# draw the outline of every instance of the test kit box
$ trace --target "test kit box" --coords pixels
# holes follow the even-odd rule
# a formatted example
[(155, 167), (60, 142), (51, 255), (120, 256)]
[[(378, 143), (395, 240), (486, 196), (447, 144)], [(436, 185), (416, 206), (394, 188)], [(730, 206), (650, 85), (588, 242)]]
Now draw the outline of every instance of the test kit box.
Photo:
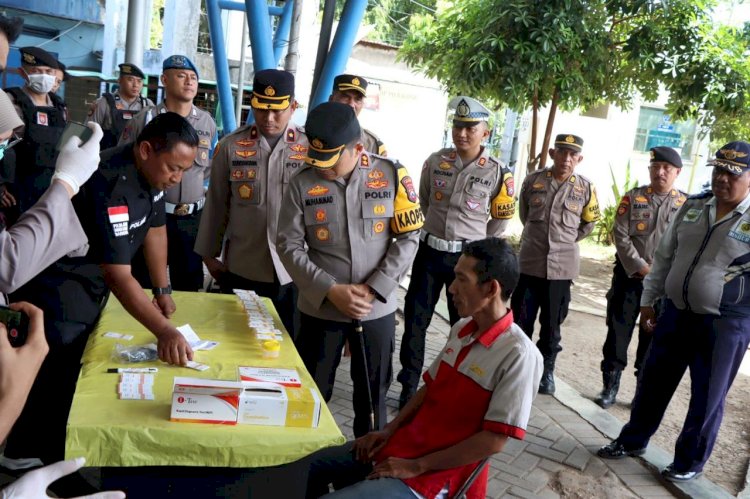
[(250, 367), (246, 366), (238, 366), (239, 379), (244, 382), (269, 382), (279, 384), (288, 387), (301, 387), (301, 381), (298, 372), (293, 368)]
[(240, 399), (240, 404), (238, 422), (242, 424), (295, 427), (315, 428), (319, 425), (321, 406), (321, 401), (318, 394), (314, 389), (298, 387), (287, 387), (274, 383), (245, 381)]
[(237, 422), (241, 395), (243, 390), (242, 383), (236, 381), (216, 380), (182, 377), (174, 377), (173, 394), (170, 421), (235, 425)]

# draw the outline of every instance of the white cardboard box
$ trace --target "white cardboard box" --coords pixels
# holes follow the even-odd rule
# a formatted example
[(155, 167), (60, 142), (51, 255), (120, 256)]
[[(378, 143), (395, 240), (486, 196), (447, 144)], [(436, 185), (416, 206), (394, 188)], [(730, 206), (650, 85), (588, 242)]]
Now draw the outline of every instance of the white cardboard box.
[(245, 381), (240, 399), (240, 405), (238, 421), (241, 424), (252, 424), (259, 425), (316, 428), (320, 421), (321, 401), (315, 389), (307, 388), (286, 387), (275, 383), (263, 382), (249, 382)]
[(244, 382), (269, 382), (279, 384), (288, 387), (301, 387), (301, 381), (298, 372), (293, 368), (252, 367), (246, 366), (238, 366), (239, 379)]

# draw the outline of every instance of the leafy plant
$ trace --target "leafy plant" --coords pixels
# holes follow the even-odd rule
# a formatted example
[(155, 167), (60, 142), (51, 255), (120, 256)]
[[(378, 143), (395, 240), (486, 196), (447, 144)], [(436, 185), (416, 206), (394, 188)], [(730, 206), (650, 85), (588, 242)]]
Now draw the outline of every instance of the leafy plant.
[(614, 235), (613, 235), (618, 206), (621, 198), (625, 193), (637, 186), (637, 179), (631, 179), (631, 165), (629, 160), (625, 168), (625, 177), (624, 182), (620, 188), (611, 163), (609, 165), (610, 172), (612, 179), (612, 192), (616, 203), (603, 209), (602, 215), (597, 224), (596, 230), (597, 234), (597, 240), (600, 244), (609, 245), (614, 244)]

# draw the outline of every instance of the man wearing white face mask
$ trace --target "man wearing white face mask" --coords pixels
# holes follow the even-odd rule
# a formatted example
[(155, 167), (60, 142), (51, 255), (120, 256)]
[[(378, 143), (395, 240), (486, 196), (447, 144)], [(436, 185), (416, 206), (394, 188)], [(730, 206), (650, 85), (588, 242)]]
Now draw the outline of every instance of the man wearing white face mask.
[(67, 109), (63, 100), (53, 92), (60, 64), (53, 55), (38, 47), (25, 47), (20, 49), (22, 65), (20, 73), (26, 80), (26, 86), (11, 88), (6, 90), (24, 124), (23, 130), (17, 132), (23, 140), (14, 147), (15, 162), (12, 157), (4, 158), (3, 170), (9, 178), (0, 178), (4, 188), (2, 202), (3, 206), (17, 206), (19, 215), (35, 204), (50, 184), (58, 153), (55, 147), (67, 122)]

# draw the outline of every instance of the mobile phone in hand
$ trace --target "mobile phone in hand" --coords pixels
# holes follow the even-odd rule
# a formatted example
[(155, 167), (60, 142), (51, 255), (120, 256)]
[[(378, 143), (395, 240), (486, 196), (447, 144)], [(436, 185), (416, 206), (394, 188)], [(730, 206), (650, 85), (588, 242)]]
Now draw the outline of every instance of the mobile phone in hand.
[(62, 146), (73, 136), (78, 136), (81, 140), (81, 144), (85, 143), (92, 135), (93, 131), (85, 125), (74, 121), (68, 121), (64, 130), (56, 146), (57, 151), (61, 150)]
[(29, 319), (27, 315), (22, 312), (13, 310), (0, 304), (0, 323), (4, 324), (7, 330), (7, 337), (12, 347), (17, 348), (24, 345), (28, 336), (29, 326)]

